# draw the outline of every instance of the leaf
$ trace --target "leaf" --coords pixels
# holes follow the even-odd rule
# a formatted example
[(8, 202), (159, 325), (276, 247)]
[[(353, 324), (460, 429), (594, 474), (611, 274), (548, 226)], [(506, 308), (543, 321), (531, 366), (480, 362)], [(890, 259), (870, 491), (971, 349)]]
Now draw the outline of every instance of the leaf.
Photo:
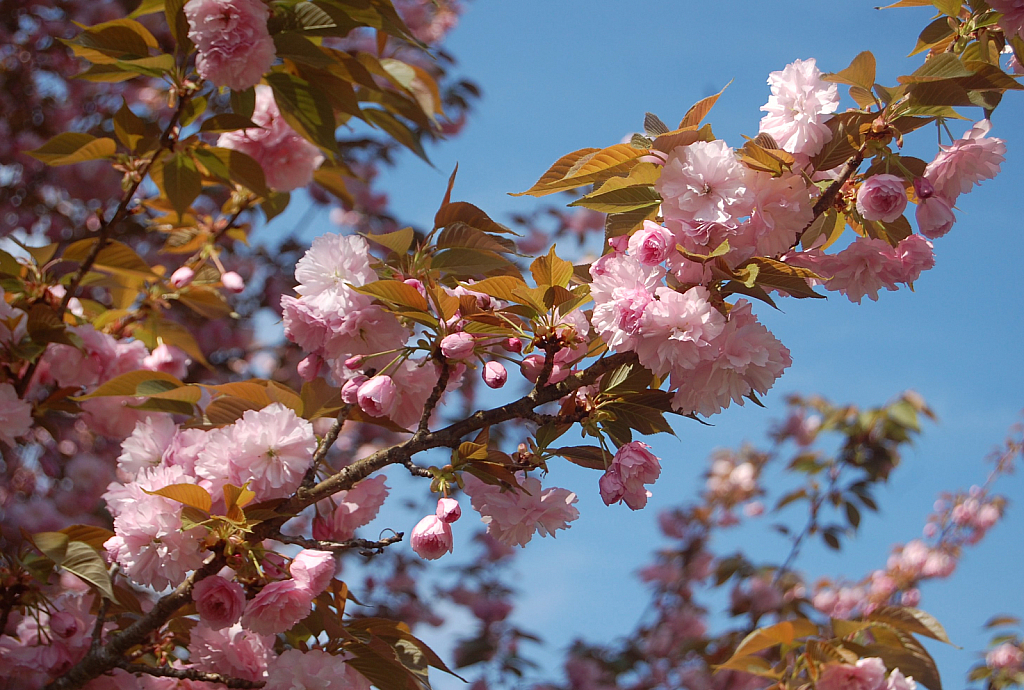
[(870, 51), (863, 51), (854, 58), (849, 67), (837, 73), (827, 74), (822, 77), (825, 81), (840, 83), (862, 88), (870, 92), (874, 85), (876, 70), (876, 59)]
[(638, 163), (642, 156), (649, 154), (649, 150), (633, 148), (630, 144), (617, 144), (603, 149), (583, 149), (566, 155), (559, 159), (529, 190), (511, 196), (531, 195), (537, 197), (560, 191), (570, 190), (626, 171)]
[(300, 395), (303, 409), (303, 417), (309, 420), (324, 416), (333, 415), (343, 406), (340, 396), (340, 389), (329, 385), (323, 378), (317, 378), (303, 384)]
[(950, 17), (957, 18), (963, 5), (962, 0), (931, 0), (931, 3), (941, 12)]
[[(582, 206), (598, 212), (609, 213), (618, 213), (646, 209), (660, 205), (662, 200), (652, 186), (639, 185), (611, 189), (607, 191), (602, 190), (588, 194), (570, 203), (570, 207)], [(613, 178), (610, 182), (622, 178)]]
[(700, 133), (693, 127), (689, 127), (684, 129), (674, 130), (658, 137), (653, 141), (652, 149), (665, 153), (669, 153), (680, 146), (686, 146), (694, 143), (700, 140)]
[(970, 76), (974, 73), (967, 69), (958, 57), (951, 53), (941, 53), (930, 58), (912, 74), (898, 77), (899, 84), (911, 84), (931, 82)]
[(425, 297), (413, 286), (400, 281), (392, 280), (378, 280), (361, 287), (352, 288), (357, 292), (400, 306), (423, 312), (429, 312), (429, 305)]
[(202, 191), (202, 180), (195, 162), (189, 154), (179, 151), (164, 161), (161, 174), (162, 190), (179, 216), (183, 216)]
[(538, 287), (545, 287), (556, 286), (567, 287), (573, 275), (573, 267), (571, 263), (560, 258), (555, 254), (556, 246), (552, 245), (547, 255), (535, 259), (531, 265), (531, 273)]
[(48, 343), (57, 343), (79, 347), (83, 344), (77, 335), (67, 329), (63, 321), (52, 308), (45, 304), (37, 303), (30, 308), (26, 324), (27, 331), (33, 343), (44, 345)]
[(138, 370), (126, 373), (116, 377), (100, 385), (97, 389), (86, 395), (76, 397), (75, 400), (84, 400), (99, 397), (137, 396), (144, 395), (137, 392), (140, 386), (143, 386), (149, 382), (158, 381), (168, 384), (165, 390), (186, 385), (182, 381), (166, 373), (155, 371)]
[(644, 124), (644, 130), (646, 134), (652, 138), (669, 131), (668, 126), (659, 118), (655, 114), (649, 113), (645, 113)]
[(204, 121), (200, 127), (200, 131), (204, 132), (215, 133), (249, 129), (262, 129), (248, 117), (231, 112), (214, 115)]
[(276, 101), (283, 115), (290, 125), (323, 150), (333, 154), (337, 152), (337, 142), (335, 136), (336, 122), (328, 98), (319, 88), (300, 78), (283, 72), (272, 72), (264, 77), (273, 90)]
[(793, 266), (777, 260), (764, 257), (755, 257), (740, 267), (753, 266), (759, 267), (756, 279), (757, 284), (782, 290), (794, 297), (800, 298), (805, 297), (824, 298), (824, 296), (816, 292), (807, 283), (807, 279), (823, 280), (823, 278), (809, 269)]
[(205, 413), (210, 422), (217, 425), (227, 425), (233, 423), (243, 416), (245, 411), (261, 409), (267, 405), (259, 405), (246, 399), (230, 396), (223, 396), (210, 403), (205, 409)]
[(785, 621), (753, 631), (742, 640), (733, 653), (732, 658), (749, 656), (778, 645), (785, 644), (791, 644), (798, 638), (806, 637), (818, 634), (818, 626), (806, 619), (795, 619), (790, 621)]
[(507, 238), (495, 237), (459, 221), (446, 225), (437, 238), (435, 243), (438, 249), (454, 247), (483, 250), (498, 253), (511, 253), (515, 251), (515, 245)]
[(206, 490), (195, 484), (184, 483), (171, 485), (152, 491), (143, 489), (144, 492), (150, 495), (157, 495), (185, 505), (193, 507), (208, 513), (212, 505), (212, 498)]
[[(118, 241), (109, 240), (97, 255), (93, 265), (94, 269), (145, 280), (156, 277), (147, 262), (130, 247)], [(77, 241), (66, 248), (62, 256), (63, 260), (83, 263), (98, 242), (99, 238), (91, 238)]]
[(72, 525), (59, 531), (66, 536), (69, 542), (77, 541), (85, 543), (98, 550), (102, 548), (104, 543), (116, 534), (108, 529), (91, 525)]
[(58, 565), (65, 570), (75, 575), (101, 592), (106, 599), (117, 602), (104, 558), (92, 546), (80, 541), (71, 541), (67, 546), (65, 557)]
[(724, 91), (733, 82), (731, 81), (718, 93), (700, 100), (688, 110), (679, 125), (679, 129), (683, 129), (689, 127), (697, 127), (715, 104)]
[(519, 302), (520, 298), (515, 294), (515, 290), (528, 289), (526, 283), (520, 279), (513, 276), (494, 276), (472, 283), (461, 284), (468, 289), (486, 294), (501, 300), (512, 302)]
[(49, 166), (60, 166), (73, 164), (85, 161), (109, 158), (116, 153), (116, 144), (112, 138), (97, 138), (89, 134), (73, 132), (65, 132), (54, 137), (40, 147), (26, 153)]
[(448, 275), (463, 276), (474, 276), (481, 275), (495, 271), (513, 268), (513, 264), (506, 258), (496, 253), (488, 251), (462, 248), (449, 248), (431, 256), (431, 267), (437, 269), (445, 271)]
[(944, 642), (952, 645), (943, 627), (933, 616), (919, 609), (908, 607), (883, 606), (876, 609), (867, 616), (868, 620), (884, 622), (894, 627)]
[(112, 118), (116, 137), (123, 145), (131, 151), (135, 152), (140, 141), (149, 134), (155, 134), (156, 128), (138, 116), (129, 108), (126, 100), (122, 96), (122, 105)]
[(257, 161), (244, 153), (225, 148), (203, 146), (195, 149), (193, 153), (196, 159), (211, 175), (228, 183), (236, 183), (263, 197), (268, 197), (271, 193), (266, 184), (263, 170)]
[(401, 144), (410, 150), (427, 163), (430, 163), (429, 158), (423, 148), (418, 135), (388, 111), (374, 108), (363, 109), (364, 116), (367, 122), (380, 128)]
[(583, 467), (602, 471), (606, 470), (611, 459), (605, 451), (601, 447), (587, 446), (575, 446), (550, 449), (551, 453), (558, 455), (568, 460), (573, 463)]
[(917, 39), (917, 43), (914, 49), (908, 56), (912, 56), (929, 49), (953, 36), (953, 30), (949, 25), (948, 18), (944, 16), (940, 16), (928, 24), (922, 31)]
[(371, 233), (363, 236), (376, 243), (389, 249), (399, 255), (405, 255), (409, 250), (415, 237), (415, 233), (412, 227), (407, 227), (400, 230), (389, 233), (376, 235)]
[(446, 227), (451, 224), (459, 222), (487, 233), (512, 234), (511, 230), (505, 226), (492, 220), (487, 214), (476, 206), (467, 202), (458, 201), (443, 204), (436, 214), (434, 220), (434, 229)]

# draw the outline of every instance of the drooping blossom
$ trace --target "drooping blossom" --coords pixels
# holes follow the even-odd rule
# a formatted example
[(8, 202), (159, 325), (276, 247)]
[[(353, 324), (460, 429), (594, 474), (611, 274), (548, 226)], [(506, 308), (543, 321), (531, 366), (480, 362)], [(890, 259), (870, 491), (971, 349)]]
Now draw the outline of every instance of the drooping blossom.
[(256, 87), (255, 110), (250, 120), (261, 128), (227, 132), (218, 137), (217, 146), (235, 150), (250, 156), (260, 164), (268, 186), (279, 191), (290, 191), (309, 184), (316, 170), (325, 159), (318, 148), (298, 134), (283, 118), (277, 105), (271, 87), (260, 85)]
[(899, 668), (894, 668), (890, 673), (889, 677), (886, 683), (886, 690), (916, 690), (917, 684), (912, 676), (906, 676), (901, 672)]
[(200, 76), (218, 85), (237, 90), (243, 90), (258, 84), (264, 73), (268, 72), (276, 55), (274, 43), (266, 27), (270, 12), (266, 4), (258, 0), (188, 0), (183, 9), (190, 28), (188, 36), (197, 47), (196, 69)]
[[(385, 483), (386, 475), (381, 474), (361, 480), (350, 489), (333, 495), (330, 501), (326, 500), (320, 503), (321, 508), (328, 516), (314, 520), (314, 538), (331, 541), (343, 541), (353, 538), (356, 529), (368, 523), (375, 518), (388, 494), (388, 488)], [(331, 509), (332, 500), (335, 507)]]
[(187, 375), (189, 366), (192, 361), (182, 349), (161, 343), (143, 360), (142, 364), (145, 369), (169, 374), (182, 380)]
[(340, 656), (332, 655), (318, 649), (304, 651), (297, 649), (288, 649), (273, 658), (269, 666), (265, 690), (369, 690), (369, 682)]
[(40, 610), (38, 615), (24, 615), (14, 628), (14, 635), (0, 635), (0, 664), (4, 671), (4, 681), (18, 680), (22, 682), (12, 687), (35, 687), (44, 685), (53, 678), (64, 673), (84, 656), (89, 647), (93, 626), (89, 610), (91, 597), (69, 592), (56, 597), (48, 610)]
[(12, 448), (16, 443), (16, 439), (25, 435), (29, 432), (33, 424), (31, 403), (20, 399), (14, 387), (8, 383), (1, 383), (0, 388), (0, 440)]
[(543, 489), (539, 480), (534, 477), (517, 474), (518, 481), (529, 493), (511, 490), (502, 491), (500, 487), (487, 484), (467, 473), (463, 475), (466, 493), (470, 496), (473, 508), (481, 515), (481, 519), (487, 526), (487, 533), (504, 544), (525, 546), (537, 531), (543, 536), (554, 535), (556, 530), (569, 528), (568, 523), (579, 518), (579, 512), (573, 505), (578, 500), (575, 494), (567, 490), (554, 487)]
[(662, 212), (667, 219), (677, 219), (689, 222), (729, 223), (749, 214), (753, 203), (753, 196), (750, 189), (749, 170), (739, 162), (732, 148), (722, 140), (710, 142), (699, 141), (691, 145), (677, 147), (671, 151), (655, 187), (663, 199)]
[(410, 538), (411, 547), (420, 557), (429, 560), (435, 560), (447, 553), (453, 552), (453, 536), (450, 524), (435, 515), (428, 515), (421, 519), (413, 529)]
[(859, 304), (865, 295), (877, 302), (879, 290), (883, 288), (892, 291), (898, 290), (896, 283), (900, 282), (903, 269), (893, 247), (883, 240), (859, 237), (842, 251), (828, 258), (821, 275), (831, 276), (825, 284), (826, 289), (840, 292), (853, 302)]
[(772, 136), (781, 147), (789, 152), (813, 156), (832, 138), (832, 132), (824, 122), (830, 114), (836, 112), (840, 101), (837, 84), (823, 81), (814, 59), (795, 61), (782, 70), (770, 73), (768, 80), (772, 92), (767, 104), (760, 108), (767, 113), (760, 122), (760, 131)]
[(881, 690), (885, 686), (886, 674), (886, 668), (884, 662), (879, 658), (873, 657), (859, 659), (856, 664), (834, 663), (826, 664), (815, 685), (816, 690)]
[(952, 210), (950, 201), (941, 196), (936, 194), (933, 186), (926, 178), (922, 177), (914, 180), (915, 190), (919, 200), (915, 214), (920, 233), (931, 240), (941, 237), (948, 233), (955, 221), (955, 216)]
[(456, 522), (461, 516), (461, 507), (456, 499), (448, 498), (440, 498), (438, 501), (435, 514), (440, 520), (449, 524)]
[(646, 266), (655, 266), (664, 262), (675, 245), (674, 237), (666, 228), (652, 221), (645, 220), (641, 229), (630, 236), (627, 252), (637, 258), (640, 263)]
[(734, 255), (736, 259), (745, 259), (755, 255), (760, 256), (775, 257), (789, 250), (795, 244), (797, 236), (813, 221), (813, 206), (808, 188), (800, 176), (792, 173), (786, 173), (778, 177), (762, 172), (752, 172), (750, 176), (754, 203), (749, 220), (735, 228), (728, 239), (731, 247), (730, 258)]
[(367, 414), (375, 417), (385, 417), (390, 415), (394, 410), (398, 402), (398, 389), (391, 377), (386, 375), (379, 375), (371, 378), (360, 386), (357, 393), (358, 406)]
[(252, 681), (261, 681), (265, 679), (269, 661), (273, 655), (274, 638), (247, 630), (237, 623), (222, 629), (213, 629), (201, 621), (192, 631), (189, 647), (189, 662), (199, 670)]
[(486, 363), (483, 369), (482, 376), (484, 381), (487, 386), (494, 389), (498, 389), (504, 386), (507, 381), (508, 375), (506, 368), (499, 362), (493, 360)]
[(310, 549), (303, 549), (293, 559), (289, 569), (293, 579), (298, 583), (311, 591), (314, 595), (318, 595), (325, 590), (333, 578), (336, 567), (334, 555), (330, 552)]
[(642, 364), (657, 375), (666, 376), (676, 369), (693, 368), (701, 359), (713, 340), (722, 333), (726, 320), (709, 302), (710, 294), (706, 288), (699, 286), (682, 293), (662, 286), (656, 289), (657, 299), (650, 302), (643, 314), (639, 327), (639, 337), (635, 349)]
[(1024, 0), (990, 0), (988, 4), (996, 11), (1002, 13), (998, 23), (999, 27), (1003, 30), (1007, 37), (1011, 37), (1015, 34), (1024, 40)]
[(935, 264), (933, 244), (920, 234), (913, 234), (900, 241), (895, 249), (895, 253), (900, 262), (901, 270), (899, 277), (900, 281), (909, 284), (917, 280), (923, 271), (932, 269)]
[(933, 185), (935, 192), (953, 204), (961, 193), (966, 193), (983, 180), (992, 179), (998, 174), (1002, 163), (1005, 159), (1006, 145), (1001, 139), (987, 136), (992, 127), (991, 121), (986, 119), (977, 123), (949, 146), (940, 146), (941, 151), (925, 169), (925, 177)]
[(634, 441), (619, 447), (610, 465), (599, 481), (601, 497), (607, 506), (623, 500), (633, 511), (645, 507), (651, 494), (644, 485), (654, 483), (660, 475), (661, 467), (658, 458), (649, 451), (650, 446), (642, 442)]
[(895, 175), (885, 174), (878, 174), (868, 178), (862, 183), (857, 192), (856, 205), (858, 211), (865, 220), (873, 221), (892, 222), (901, 216), (906, 207), (908, 202), (903, 180)]
[(244, 280), (237, 272), (231, 271), (226, 271), (221, 276), (221, 285), (230, 292), (237, 294), (244, 292), (245, 288), (245, 284)]
[(311, 590), (303, 584), (293, 579), (272, 582), (264, 587), (247, 605), (241, 619), (241, 625), (252, 632), (268, 635), (284, 632), (308, 616), (312, 609), (312, 602), (315, 596)]
[(214, 575), (201, 580), (193, 586), (192, 597), (203, 624), (213, 630), (220, 630), (234, 625), (240, 618), (245, 606), (245, 592), (241, 585), (218, 575)]

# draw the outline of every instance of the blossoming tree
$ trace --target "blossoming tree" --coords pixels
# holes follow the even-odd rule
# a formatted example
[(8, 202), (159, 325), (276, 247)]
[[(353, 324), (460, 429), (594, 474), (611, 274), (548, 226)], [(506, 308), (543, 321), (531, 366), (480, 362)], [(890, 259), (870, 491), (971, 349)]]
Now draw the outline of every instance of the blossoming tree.
[[(308, 187), (313, 198), (331, 194), (363, 221), (355, 193), (371, 177), (348, 132), (378, 131), (422, 156), (421, 138), (454, 130), (466, 100), (424, 56), (454, 19), (453, 5), (381, 0), (146, 0), (126, 16), (83, 27), (65, 44), (85, 66), (80, 78), (102, 84), (145, 85), (84, 131), (61, 132), (27, 153), (46, 166), (108, 165), (121, 174), (121, 195), (85, 213), (54, 243), (0, 254), (3, 430), (11, 467), (49, 466), (76, 491), (65, 512), (90, 516), (86, 523), (6, 531), (0, 598), (0, 651), (11, 687), (59, 688), (191, 684), (278, 688), (423, 687), (430, 668), (451, 672), (400, 617), (353, 615), (347, 602), (361, 600), (335, 573), (346, 552), (386, 553), (404, 534), (369, 541), (355, 536), (389, 497), (381, 469), (401, 466), (437, 495), (436, 509), (413, 528), (408, 541), (420, 559), (438, 560), (455, 548), (451, 526), (469, 506), (482, 518), (495, 563), (505, 549), (566, 529), (579, 515), (574, 491), (543, 484), (548, 464), (564, 460), (594, 470), (603, 502), (643, 509), (662, 467), (641, 436), (671, 431), (667, 415), (704, 419), (765, 395), (791, 363), (790, 352), (758, 319), (754, 310), (834, 291), (855, 302), (910, 284), (933, 265), (933, 243), (951, 230), (960, 196), (998, 173), (1006, 151), (987, 119), (1008, 90), (1018, 90), (1024, 9), (1015, 1), (931, 2), (939, 14), (921, 36), (922, 66), (890, 87), (875, 82), (875, 56), (862, 52), (848, 68), (826, 75), (811, 58), (773, 72), (760, 130), (738, 150), (716, 137), (706, 119), (718, 95), (695, 104), (674, 128), (649, 113), (631, 141), (563, 155), (523, 196), (582, 190), (572, 205), (605, 215), (602, 257), (577, 266), (551, 249), (531, 257), (507, 228), (470, 202), (454, 200), (454, 171), (435, 217), (422, 231), (366, 221), (358, 234), (324, 234), (293, 258), (295, 286), (277, 301), (288, 341), (280, 376), (249, 379), (207, 356), (211, 322), (231, 317), (253, 286), (236, 268), (255, 214), (274, 219)], [(914, 635), (944, 639), (941, 625), (914, 606), (914, 583), (948, 569), (949, 549), (998, 520), (1000, 503), (985, 496), (951, 498), (947, 521), (960, 529), (935, 545), (908, 545), (855, 607), (839, 585), (816, 592), (813, 615), (784, 562), (770, 573), (717, 564), (723, 581), (743, 570), (736, 608), (751, 614), (751, 631), (705, 643), (701, 661), (766, 686), (910, 690), (916, 682), (940, 690), (933, 662)], [(802, 444), (821, 429), (846, 436), (843, 455), (803, 461), (797, 471), (830, 476), (829, 491), (804, 490), (813, 521), (805, 531), (836, 542), (838, 530), (816, 521), (826, 500), (842, 506), (853, 528), (874, 484), (884, 480), (927, 406), (908, 397), (862, 416), (817, 402), (818, 428), (796, 419), (779, 436)], [(724, 458), (714, 465), (702, 506), (683, 512), (665, 529), (684, 543), (681, 560), (651, 576), (664, 586), (666, 625), (650, 635), (647, 670), (652, 684), (679, 684), (677, 647), (657, 644), (660, 631), (694, 627), (687, 578), (706, 579), (711, 559), (701, 548), (704, 532), (756, 494), (760, 459)], [(960, 138), (951, 135), (930, 162), (901, 153), (904, 136), (961, 117), (956, 108), (980, 108), (983, 116)], [(471, 404), (476, 375), (492, 390), (524, 389), (499, 404), (448, 418), (438, 413), (458, 395)], [(499, 623), (508, 611), (461, 592), (482, 620)], [(846, 85), (856, 108), (839, 112), (839, 85)], [(342, 436), (374, 440), (373, 448), (338, 441)], [(1009, 648), (990, 667), (1012, 668)], [(781, 621), (753, 630), (769, 610)], [(588, 440), (577, 446), (563, 440), (572, 430)], [(838, 484), (845, 470), (861, 473), (852, 484)], [(93, 514), (100, 494), (109, 522)]]

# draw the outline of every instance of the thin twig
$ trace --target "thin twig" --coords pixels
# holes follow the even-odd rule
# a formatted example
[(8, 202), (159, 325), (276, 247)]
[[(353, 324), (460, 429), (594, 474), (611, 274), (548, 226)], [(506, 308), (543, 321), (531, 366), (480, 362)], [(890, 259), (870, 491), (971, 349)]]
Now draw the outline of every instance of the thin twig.
[(98, 609), (93, 631), (92, 639), (90, 643), (90, 652), (95, 653), (99, 648), (101, 644), (103, 630), (103, 626), (105, 622), (109, 602), (107, 598), (101, 595), (101, 600)]
[(309, 470), (303, 480), (303, 486), (312, 486), (315, 481), (316, 473), (317, 468), (324, 462), (328, 453), (335, 443), (352, 408), (352, 404), (344, 404), (341, 408), (334, 422), (315, 453)]
[(228, 688), (252, 689), (265, 687), (266, 681), (254, 681), (235, 677), (225, 676), (221, 674), (204, 672), (190, 668), (179, 669), (165, 666), (159, 667), (154, 667), (141, 664), (135, 664), (124, 662), (117, 667), (136, 675), (146, 675), (208, 682), (221, 684)]
[(425, 404), (424, 410), (421, 416), (418, 427), (417, 435), (423, 434), (428, 431), (429, 419), (441, 396), (447, 387), (450, 373), (448, 361), (443, 355), (439, 355), (436, 359), (439, 363), (440, 371), (438, 379)]
[(375, 552), (380, 553), (388, 546), (402, 541), (405, 533), (396, 533), (394, 537), (389, 537), (376, 541), (355, 538), (337, 542), (311, 539), (295, 536), (280, 535), (271, 537), (283, 543), (297, 545), (307, 549), (312, 549), (335, 552), (362, 548), (364, 555), (371, 555)]
[(821, 195), (813, 207), (813, 216), (810, 222), (797, 235), (792, 245), (794, 249), (800, 241), (803, 235), (814, 223), (818, 218), (832, 207), (843, 186), (856, 171), (864, 160), (867, 143), (866, 141), (845, 163), (838, 178), (832, 182)]

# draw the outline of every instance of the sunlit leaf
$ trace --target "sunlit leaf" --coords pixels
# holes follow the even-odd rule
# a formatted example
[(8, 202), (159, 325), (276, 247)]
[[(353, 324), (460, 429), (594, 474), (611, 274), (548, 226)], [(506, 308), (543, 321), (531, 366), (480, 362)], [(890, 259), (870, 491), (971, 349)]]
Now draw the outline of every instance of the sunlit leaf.
[(88, 134), (76, 132), (65, 132), (54, 137), (37, 149), (25, 153), (50, 166), (60, 166), (73, 164), (85, 161), (108, 158), (114, 155), (116, 151), (116, 144), (112, 138), (97, 138)]

